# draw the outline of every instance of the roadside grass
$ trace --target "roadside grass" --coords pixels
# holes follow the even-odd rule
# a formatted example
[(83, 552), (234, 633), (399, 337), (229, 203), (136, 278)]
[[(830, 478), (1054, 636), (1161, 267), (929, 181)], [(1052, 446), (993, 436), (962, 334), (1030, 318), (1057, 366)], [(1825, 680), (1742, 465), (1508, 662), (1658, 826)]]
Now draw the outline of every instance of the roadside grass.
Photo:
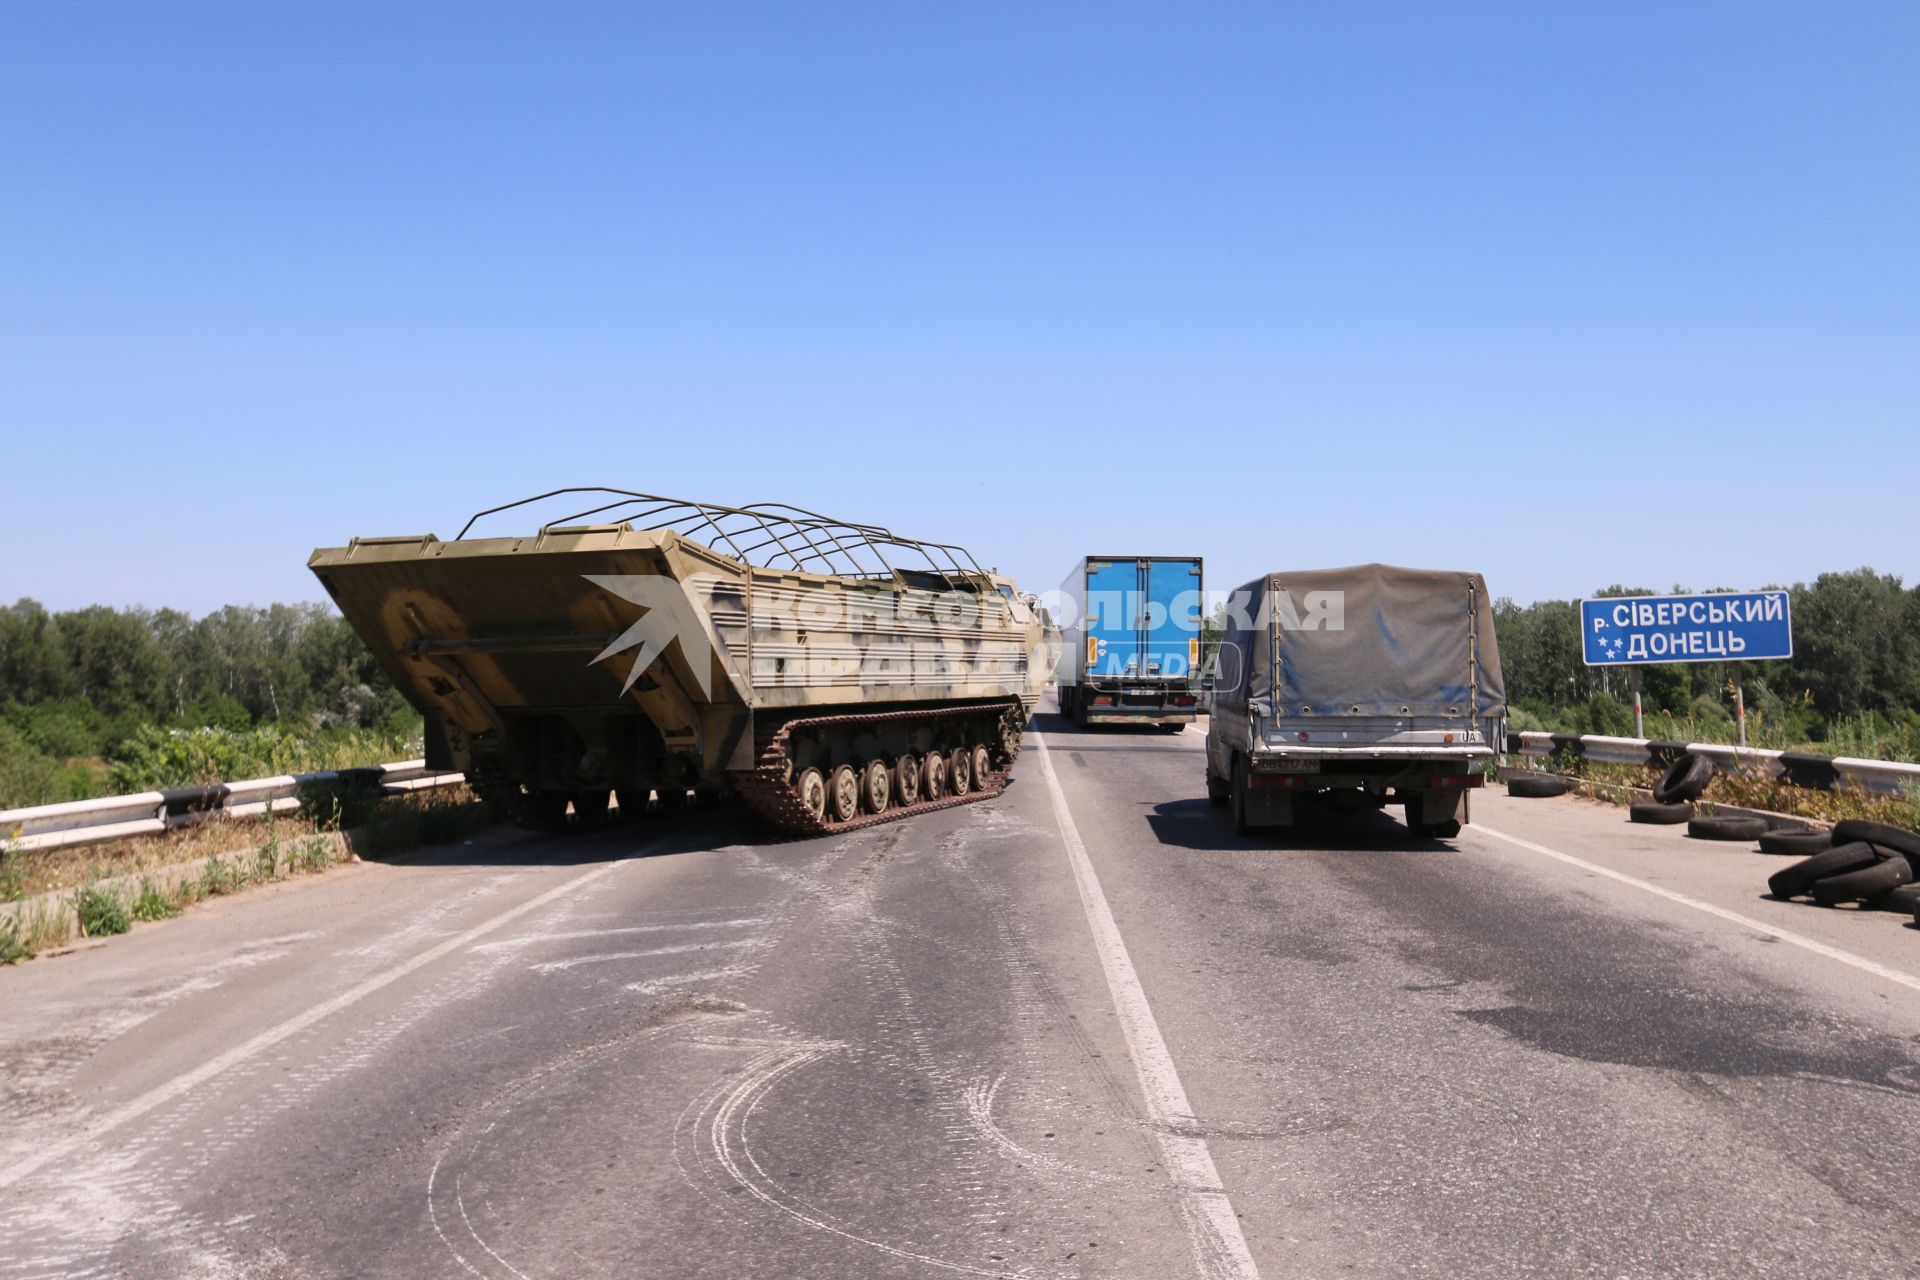
[[(419, 847), (460, 840), (492, 824), (492, 815), (464, 786), (400, 795), (319, 796), (298, 814), (254, 819), (216, 819), (179, 833), (117, 842), (104, 858), (100, 847), (31, 851), (0, 845), (0, 888), (17, 907), (0, 912), (0, 966), (70, 943), (74, 932), (91, 939), (127, 932), (134, 924), (164, 921), (207, 899), (239, 893), (252, 886), (322, 872), (338, 862), (391, 856)], [(181, 875), (168, 888), (165, 868), (201, 861), (198, 872)]]
[[(1722, 770), (1717, 773), (1700, 802), (1761, 810), (1829, 822), (1853, 819), (1881, 822), (1920, 831), (1920, 789), (1910, 788), (1903, 796), (1883, 795), (1856, 789), (1820, 790), (1796, 787), (1754, 775)], [(1663, 772), (1659, 767), (1589, 760), (1561, 753), (1542, 761), (1515, 757), (1516, 767), (1544, 768), (1554, 773), (1599, 782), (1651, 789)]]
[(81, 935), (92, 938), (121, 934), (130, 931), (132, 923), (126, 905), (113, 887), (96, 883), (84, 886), (74, 895), (73, 905)]
[(31, 957), (33, 953), (23, 938), (20, 922), (12, 916), (0, 917), (0, 966), (14, 964)]
[(129, 913), (135, 922), (154, 923), (178, 915), (184, 908), (178, 897), (162, 891), (150, 876), (142, 876), (137, 891), (129, 908)]
[[(371, 848), (355, 842), (355, 851), (365, 856), (400, 851), (437, 840), (461, 837), (486, 824), (479, 803), (465, 786), (454, 786), (398, 796), (319, 790), (304, 799), (301, 811), (258, 818), (214, 817), (204, 822), (157, 834), (89, 845), (31, 851), (0, 841), (0, 902), (14, 901), (52, 891), (76, 889), (93, 879), (136, 874), (154, 867), (195, 861), (213, 855), (253, 851), (265, 842), (275, 847), (276, 863), (304, 839), (341, 831), (358, 831)], [(261, 867), (250, 869), (258, 879)]]

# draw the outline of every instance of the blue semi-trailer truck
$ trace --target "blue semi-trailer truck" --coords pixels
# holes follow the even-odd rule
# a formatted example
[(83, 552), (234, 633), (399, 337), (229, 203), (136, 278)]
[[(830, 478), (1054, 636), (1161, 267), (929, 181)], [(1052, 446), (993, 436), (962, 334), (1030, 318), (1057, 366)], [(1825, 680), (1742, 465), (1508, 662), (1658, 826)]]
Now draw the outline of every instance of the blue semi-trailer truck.
[(1203, 566), (1200, 556), (1124, 556), (1085, 556), (1062, 583), (1064, 647), (1058, 692), (1062, 712), (1080, 725), (1123, 724), (1161, 726), (1177, 733), (1196, 719), (1199, 700), (1200, 626), (1203, 609)]

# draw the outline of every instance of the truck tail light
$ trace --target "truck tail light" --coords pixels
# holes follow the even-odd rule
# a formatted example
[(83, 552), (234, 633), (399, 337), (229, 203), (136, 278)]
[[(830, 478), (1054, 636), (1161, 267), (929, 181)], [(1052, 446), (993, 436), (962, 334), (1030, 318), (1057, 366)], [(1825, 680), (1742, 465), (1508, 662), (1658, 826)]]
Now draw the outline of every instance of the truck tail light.
[(1172, 699), (1173, 705), (1185, 707), (1195, 705), (1197, 699), (1190, 695), (1177, 695)]
[(1428, 778), (1428, 789), (1465, 788), (1480, 787), (1484, 785), (1484, 776), (1478, 773), (1453, 775), (1435, 776)]
[(1110, 696), (1094, 696), (1090, 704), (1096, 706), (1109, 706), (1113, 705), (1114, 699)]

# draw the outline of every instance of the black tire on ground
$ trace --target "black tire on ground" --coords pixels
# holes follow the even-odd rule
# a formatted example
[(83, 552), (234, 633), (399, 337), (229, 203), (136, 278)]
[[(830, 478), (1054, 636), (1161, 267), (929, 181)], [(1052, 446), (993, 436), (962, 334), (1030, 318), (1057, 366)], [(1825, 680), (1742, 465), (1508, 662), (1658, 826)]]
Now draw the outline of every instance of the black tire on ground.
[(1846, 820), (1837, 824), (1831, 836), (1835, 844), (1865, 841), (1877, 845), (1886, 850), (1903, 854), (1910, 860), (1920, 860), (1920, 833), (1887, 824), (1860, 820)]
[(1452, 819), (1429, 825), (1429, 832), (1432, 837), (1442, 839), (1451, 839), (1458, 836), (1462, 828), (1460, 821)]
[(1662, 825), (1675, 825), (1690, 820), (1693, 815), (1693, 806), (1689, 803), (1666, 804), (1654, 802), (1640, 802), (1629, 805), (1629, 822)]
[(1729, 841), (1754, 841), (1767, 832), (1766, 819), (1736, 815), (1696, 816), (1688, 821), (1687, 836), (1699, 839)]
[(1896, 856), (1879, 860), (1870, 866), (1816, 881), (1810, 891), (1814, 900), (1825, 905), (1864, 901), (1913, 881), (1913, 870), (1905, 858)]
[(1914, 914), (1920, 907), (1920, 883), (1910, 883), (1883, 892), (1868, 900), (1866, 905), (1876, 910), (1891, 911), (1903, 914)]
[(1514, 774), (1507, 779), (1507, 787), (1509, 796), (1532, 798), (1548, 798), (1563, 795), (1570, 789), (1565, 779), (1550, 775), (1531, 776)]
[(1715, 768), (1711, 760), (1699, 754), (1689, 752), (1681, 754), (1666, 771), (1653, 789), (1654, 798), (1658, 803), (1669, 804), (1694, 800), (1703, 793), (1714, 777)]
[(1209, 770), (1206, 780), (1207, 793), (1210, 805), (1216, 808), (1226, 807), (1230, 801), (1230, 788), (1228, 784), (1221, 780), (1215, 778)]
[(1873, 847), (1864, 843), (1851, 843), (1830, 848), (1774, 873), (1768, 880), (1769, 893), (1776, 898), (1791, 898), (1807, 892), (1819, 880), (1870, 866), (1881, 859)]
[(1760, 853), (1806, 857), (1831, 847), (1833, 843), (1831, 834), (1825, 831), (1805, 830), (1788, 831), (1784, 830), (1773, 830), (1761, 834), (1758, 839)]

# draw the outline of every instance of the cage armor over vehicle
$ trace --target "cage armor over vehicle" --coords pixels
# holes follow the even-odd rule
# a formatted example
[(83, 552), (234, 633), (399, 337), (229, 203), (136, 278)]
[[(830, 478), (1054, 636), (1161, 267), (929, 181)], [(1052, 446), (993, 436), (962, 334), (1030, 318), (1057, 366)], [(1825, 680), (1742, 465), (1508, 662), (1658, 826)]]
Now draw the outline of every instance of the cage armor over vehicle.
[(1417, 835), (1451, 837), (1470, 819), (1469, 792), (1484, 782), (1483, 770), (1501, 739), (1506, 704), (1490, 598), (1481, 575), (1370, 564), (1346, 569), (1270, 574), (1239, 587), (1229, 599), (1207, 739), (1207, 789), (1213, 804), (1231, 805), (1237, 831), (1291, 824), (1296, 799), (1311, 797), (1342, 810), (1404, 804), (1408, 827)]
[[(919, 541), (780, 504), (728, 507), (599, 487), (556, 490), (478, 513), (451, 542), (427, 536), (363, 538), (312, 554), (309, 567), (426, 723), (429, 766), (464, 771), (477, 794), (525, 826), (602, 821), (615, 799), (622, 813), (679, 806), (692, 794), (736, 793), (776, 828), (800, 835), (844, 830), (996, 795), (1006, 784), (1027, 720), (1056, 662), (1059, 633), (1035, 602), (956, 546)], [(477, 521), (545, 501), (584, 493), (593, 503), (523, 536), (468, 538)]]

